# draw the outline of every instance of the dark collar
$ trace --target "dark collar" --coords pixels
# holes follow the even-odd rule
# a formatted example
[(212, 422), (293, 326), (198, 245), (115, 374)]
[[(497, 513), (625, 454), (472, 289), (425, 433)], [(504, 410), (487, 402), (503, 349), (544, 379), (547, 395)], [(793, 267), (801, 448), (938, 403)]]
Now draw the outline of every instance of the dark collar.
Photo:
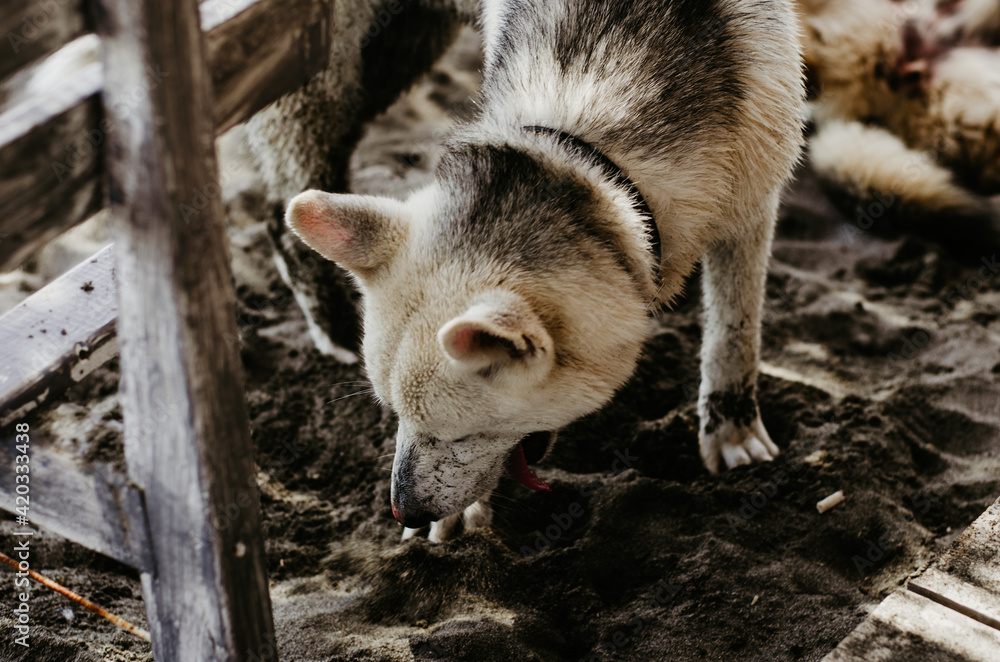
[(606, 177), (615, 183), (627, 189), (633, 201), (633, 207), (640, 215), (649, 230), (650, 244), (650, 249), (655, 259), (655, 273), (658, 280), (661, 263), (661, 241), (658, 229), (650, 208), (637, 187), (615, 163), (596, 147), (569, 133), (542, 126), (524, 126), (525, 131), (555, 135), (560, 143), (574, 150), (587, 160), (601, 168)]

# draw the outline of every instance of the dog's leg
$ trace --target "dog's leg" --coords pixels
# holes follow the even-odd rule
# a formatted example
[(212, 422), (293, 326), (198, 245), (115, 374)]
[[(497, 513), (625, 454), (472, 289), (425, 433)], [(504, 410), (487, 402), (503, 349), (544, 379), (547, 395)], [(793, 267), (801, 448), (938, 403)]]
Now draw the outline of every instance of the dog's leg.
[(705, 465), (712, 474), (719, 470), (721, 460), (727, 467), (772, 460), (780, 451), (771, 440), (760, 419), (756, 395), (763, 294), (777, 207), (776, 194), (754, 214), (755, 218), (745, 219), (743, 234), (710, 247), (703, 259), (704, 329), (701, 362), (702, 379), (698, 405), (700, 420), (700, 452)]
[(480, 528), (488, 527), (491, 523), (492, 519), (492, 509), (489, 503), (490, 494), (488, 494), (464, 510), (461, 516), (464, 530), (469, 531)]

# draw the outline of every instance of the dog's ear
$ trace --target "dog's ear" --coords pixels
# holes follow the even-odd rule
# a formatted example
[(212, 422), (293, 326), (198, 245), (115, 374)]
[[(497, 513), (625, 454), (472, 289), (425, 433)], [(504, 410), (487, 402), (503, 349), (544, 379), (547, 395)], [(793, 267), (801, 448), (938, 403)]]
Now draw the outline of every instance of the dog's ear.
[(388, 262), (405, 240), (408, 212), (403, 203), (388, 198), (328, 193), (310, 189), (292, 199), (286, 213), (286, 223), (300, 239), (317, 252), (363, 279)]
[(552, 339), (538, 316), (527, 301), (515, 294), (507, 292), (493, 292), (483, 296), (464, 313), (448, 322), (439, 330), (438, 339), (442, 348), (454, 362), (470, 370), (477, 371), (489, 368), (517, 364), (541, 373), (552, 364), (554, 351)]

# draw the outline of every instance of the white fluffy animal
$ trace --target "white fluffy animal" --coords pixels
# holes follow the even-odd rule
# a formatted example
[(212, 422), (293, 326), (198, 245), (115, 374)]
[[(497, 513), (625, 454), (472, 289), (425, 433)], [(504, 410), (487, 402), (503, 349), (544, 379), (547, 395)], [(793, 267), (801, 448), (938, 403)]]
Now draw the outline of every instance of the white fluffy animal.
[(487, 497), (504, 471), (532, 488), (546, 489), (526, 465), (523, 440), (544, 437), (606, 403), (632, 373), (648, 331), (650, 311), (676, 297), (699, 258), (704, 267), (704, 336), (699, 403), (701, 455), (708, 470), (772, 459), (779, 451), (760, 421), (756, 393), (763, 287), (779, 196), (800, 153), (803, 98), (797, 25), (792, 0), (552, 0), (545, 2), (487, 0), (482, 10), (486, 65), (479, 115), (456, 130), (438, 167), (436, 182), (403, 201), (309, 190), (290, 201), (286, 223), (311, 248), (350, 271), (364, 296), (364, 360), (377, 397), (393, 408), (399, 419), (392, 479), (392, 510), (410, 531), (435, 521), (431, 538), (446, 538), (464, 510), (467, 528), (489, 523)]

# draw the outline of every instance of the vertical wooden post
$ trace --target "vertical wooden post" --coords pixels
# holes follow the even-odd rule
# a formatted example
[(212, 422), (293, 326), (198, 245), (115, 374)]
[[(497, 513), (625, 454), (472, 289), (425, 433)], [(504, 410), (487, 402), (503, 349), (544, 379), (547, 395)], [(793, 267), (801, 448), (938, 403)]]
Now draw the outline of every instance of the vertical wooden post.
[(121, 397), (124, 417), (126, 462), (130, 478), (144, 490), (153, 566), (141, 576), (157, 662), (276, 660), (257, 493), (238, 348), (225, 339), (236, 338), (234, 296), (215, 155), (213, 107), (197, 0), (93, 0), (103, 46), (105, 73), (105, 119), (99, 127), (106, 144), (109, 201), (116, 228), (116, 249), (120, 286)]

